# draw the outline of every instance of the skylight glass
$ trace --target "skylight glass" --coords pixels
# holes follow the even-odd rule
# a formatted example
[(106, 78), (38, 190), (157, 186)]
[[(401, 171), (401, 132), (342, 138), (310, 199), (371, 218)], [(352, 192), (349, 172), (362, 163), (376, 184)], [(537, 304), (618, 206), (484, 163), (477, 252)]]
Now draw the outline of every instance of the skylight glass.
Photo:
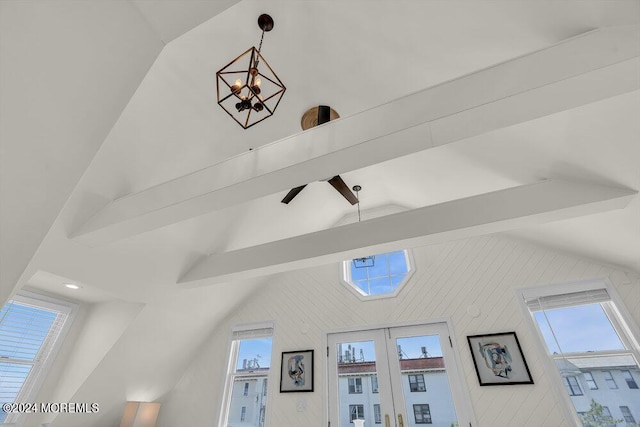
[(356, 288), (362, 296), (371, 296), (378, 295), (393, 294), (404, 281), (411, 269), (409, 261), (407, 250), (396, 251), (375, 255), (375, 261), (373, 266), (357, 268), (352, 261), (345, 261), (345, 276), (348, 283)]

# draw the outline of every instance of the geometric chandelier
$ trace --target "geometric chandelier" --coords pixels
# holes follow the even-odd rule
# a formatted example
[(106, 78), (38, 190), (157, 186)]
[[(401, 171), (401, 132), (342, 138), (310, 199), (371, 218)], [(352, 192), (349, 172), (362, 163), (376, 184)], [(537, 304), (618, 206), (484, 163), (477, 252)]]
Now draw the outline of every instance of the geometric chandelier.
[(273, 115), (286, 89), (284, 85), (261, 54), (264, 33), (273, 30), (274, 20), (268, 14), (262, 14), (258, 19), (258, 25), (263, 30), (258, 49), (251, 47), (216, 73), (217, 79), (217, 100), (219, 105), (241, 126), (246, 129)]

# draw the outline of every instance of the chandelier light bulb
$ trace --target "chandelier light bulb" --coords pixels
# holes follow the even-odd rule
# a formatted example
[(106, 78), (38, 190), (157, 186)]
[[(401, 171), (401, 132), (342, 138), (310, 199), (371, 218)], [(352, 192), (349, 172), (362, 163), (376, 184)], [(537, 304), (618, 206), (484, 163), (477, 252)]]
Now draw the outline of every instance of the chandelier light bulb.
[(261, 80), (260, 78), (256, 78), (251, 87), (252, 91), (257, 95), (259, 95), (261, 92), (260, 86), (261, 84)]
[(235, 83), (233, 84), (231, 88), (231, 91), (235, 94), (239, 93), (240, 89), (242, 85), (241, 79), (236, 79)]

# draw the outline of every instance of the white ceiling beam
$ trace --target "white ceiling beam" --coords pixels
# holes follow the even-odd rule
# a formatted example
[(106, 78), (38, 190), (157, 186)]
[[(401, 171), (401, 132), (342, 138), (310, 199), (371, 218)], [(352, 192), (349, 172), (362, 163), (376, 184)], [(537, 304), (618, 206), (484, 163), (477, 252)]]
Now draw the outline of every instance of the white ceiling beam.
[(399, 99), (266, 145), (209, 167), (114, 201), (72, 232), (70, 236), (89, 245), (104, 244), (257, 198), (284, 191), (297, 186), (494, 130), (524, 122), (632, 91), (640, 89), (640, 33), (638, 25), (595, 30), (544, 49), (415, 93)]
[(208, 256), (196, 264), (180, 278), (179, 283), (197, 286), (243, 279), (330, 263), (395, 250), (415, 247), (489, 234), (616, 209), (624, 208), (638, 192), (632, 190), (563, 180), (547, 180), (541, 182), (502, 190), (415, 209), (403, 212), (259, 245)]

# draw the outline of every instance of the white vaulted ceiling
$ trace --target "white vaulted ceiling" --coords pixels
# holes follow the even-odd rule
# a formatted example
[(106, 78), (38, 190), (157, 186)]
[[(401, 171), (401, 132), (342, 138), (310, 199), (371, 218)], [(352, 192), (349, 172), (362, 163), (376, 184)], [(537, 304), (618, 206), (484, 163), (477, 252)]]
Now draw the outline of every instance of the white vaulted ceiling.
[[(135, 353), (145, 368), (129, 379), (122, 373), (122, 387), (100, 401), (119, 406), (118, 394), (144, 386), (151, 400), (168, 391), (206, 332), (266, 280), (239, 273), (237, 282), (206, 279), (213, 274), (202, 262), (222, 254), (247, 250), (316, 232), (326, 257), (280, 261), (275, 271), (334, 261), (330, 254), (348, 250), (322, 240), (323, 232), (354, 220), (355, 209), (321, 179), (339, 172), (349, 186), (361, 184), (363, 221), (386, 212), (408, 211), (536, 183), (545, 179), (574, 181), (628, 192), (623, 204), (565, 215), (569, 208), (557, 205), (555, 213), (530, 222), (508, 217), (508, 234), (640, 272), (640, 203), (634, 194), (640, 189), (640, 103), (637, 48), (632, 42), (600, 46), (605, 55), (615, 55), (630, 46), (635, 55), (614, 64), (627, 79), (613, 79), (608, 67), (596, 67), (589, 76), (605, 95), (589, 100), (558, 79), (568, 105), (547, 111), (540, 97), (530, 105), (518, 100), (544, 92), (546, 86), (525, 88), (520, 95), (504, 95), (502, 102), (520, 102), (516, 112), (500, 106), (510, 121), (490, 109), (480, 111), (475, 129), (469, 124), (446, 129), (444, 107), (485, 92), (489, 94), (520, 83), (518, 76), (487, 87), (460, 79), (483, 70), (489, 80), (514, 60), (566, 43), (593, 30), (624, 27), (633, 40), (640, 20), (640, 3), (633, 1), (365, 1), (221, 1), (183, 2), (192, 8), (178, 8), (174, 2), (137, 0), (130, 2), (93, 2), (90, 8), (73, 1), (47, 14), (47, 2), (29, 2), (29, 7), (3, 6), (2, 55), (13, 62), (2, 61), (2, 230), (3, 296), (26, 285), (57, 293), (52, 276), (80, 282), (100, 300), (113, 299), (148, 304), (116, 343), (74, 391), (86, 402), (100, 390), (102, 379), (112, 375)], [(267, 12), (275, 18), (275, 30), (266, 34), (262, 53), (288, 88), (274, 116), (245, 131), (216, 104), (215, 72), (259, 40), (258, 15)], [(173, 200), (215, 196), (205, 208), (191, 206), (176, 214), (145, 217), (131, 227), (124, 219), (136, 218), (130, 209), (116, 210), (119, 202), (192, 178), (180, 191), (169, 190), (169, 201), (150, 195), (133, 207), (154, 212), (168, 209)], [(385, 136), (383, 131), (405, 120), (427, 121), (438, 112), (440, 135), (431, 127), (430, 137), (458, 132), (460, 136), (441, 146), (420, 146), (421, 126)], [(300, 118), (307, 109), (318, 104), (331, 105), (343, 118), (322, 128), (301, 133)], [(363, 137), (361, 147), (376, 147), (364, 136), (369, 130), (385, 137), (378, 142), (390, 155), (339, 145)], [(313, 181), (288, 206), (280, 203), (288, 188), (306, 184), (309, 176)], [(258, 173), (289, 158), (296, 158), (271, 181)], [(411, 94), (421, 109), (400, 110), (393, 101)], [(150, 342), (139, 339), (161, 322), (163, 338)], [(196, 290), (182, 280), (195, 270), (204, 272)], [(383, 104), (395, 108), (393, 114), (369, 122)], [(159, 345), (179, 342), (182, 352), (159, 352)], [(484, 213), (494, 216), (508, 207), (492, 206)], [(447, 98), (437, 98), (448, 87), (459, 88)], [(324, 149), (332, 156), (317, 160), (312, 157)], [(557, 200), (539, 200), (548, 210)], [(240, 166), (226, 170), (219, 166), (235, 162)], [(75, 13), (71, 29), (64, 18)], [(236, 177), (241, 184), (225, 189)], [(404, 156), (392, 154), (411, 146)], [(167, 369), (162, 379), (153, 375)], [(455, 114), (472, 114), (461, 108)]]

